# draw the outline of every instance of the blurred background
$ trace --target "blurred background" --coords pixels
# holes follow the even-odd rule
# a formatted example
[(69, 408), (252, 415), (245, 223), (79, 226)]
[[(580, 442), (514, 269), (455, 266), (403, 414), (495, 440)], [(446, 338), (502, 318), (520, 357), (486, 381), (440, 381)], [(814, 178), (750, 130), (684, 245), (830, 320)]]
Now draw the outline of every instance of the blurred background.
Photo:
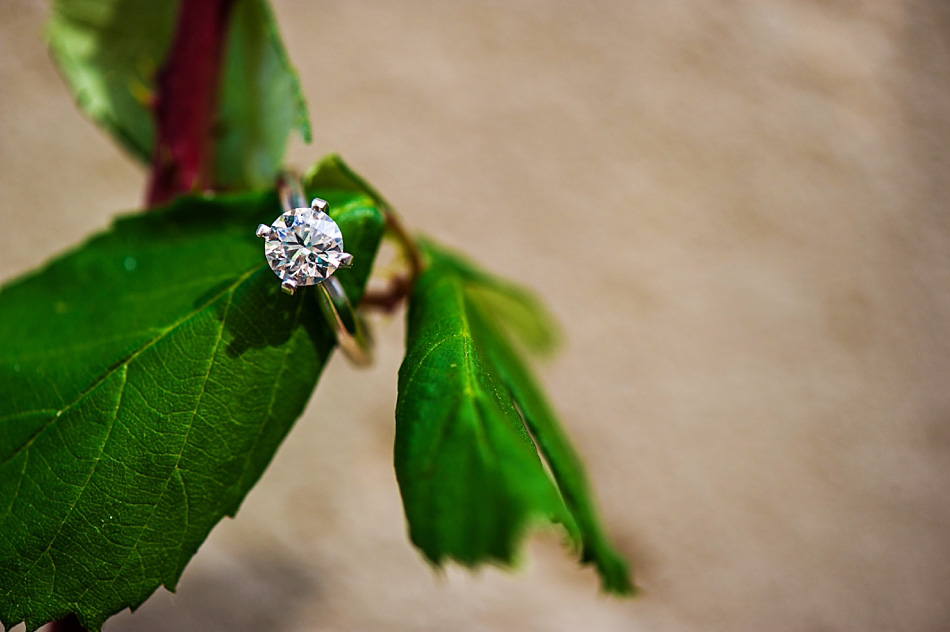
[[(471, 631), (950, 630), (950, 8), (945, 2), (772, 0), (663, 2), (537, 0), (421, 1), (274, 0), (275, 10), (307, 95), (316, 134), (312, 147), (294, 142), (290, 162), (303, 169), (328, 151), (337, 150), (401, 209), (407, 221), (537, 290), (565, 325), (564, 352), (539, 370), (589, 469), (608, 530), (633, 563), (642, 594), (630, 602), (600, 597), (594, 572), (578, 568), (552, 532), (532, 538), (520, 571), (432, 572), (407, 539), (391, 458), (396, 375), (403, 348), (401, 317), (382, 323), (378, 366), (358, 372), (336, 357), (307, 410), (234, 520), (222, 521), (187, 569), (176, 596), (160, 590), (135, 614), (123, 613), (107, 623), (106, 631), (371, 630)], [(1, 0), (0, 19), (0, 278), (9, 279), (106, 226), (115, 212), (135, 207), (143, 197), (144, 173), (78, 113), (49, 59), (40, 34), (49, 6), (38, 0)]]

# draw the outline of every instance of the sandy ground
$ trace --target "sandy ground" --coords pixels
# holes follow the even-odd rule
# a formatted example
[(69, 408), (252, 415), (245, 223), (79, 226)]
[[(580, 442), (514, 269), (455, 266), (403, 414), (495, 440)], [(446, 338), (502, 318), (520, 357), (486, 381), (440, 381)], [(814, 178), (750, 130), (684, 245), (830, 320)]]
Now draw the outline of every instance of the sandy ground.
[[(310, 406), (235, 520), (222, 522), (187, 569), (177, 596), (160, 591), (135, 615), (121, 614), (106, 631), (375, 630), (662, 631), (934, 631), (950, 629), (950, 215), (947, 179), (950, 138), (950, 13), (943, 2), (815, 2), (774, 0), (662, 2), (536, 0), (379, 2), (278, 0), (276, 10), (309, 98), (316, 136), (314, 146), (293, 145), (292, 162), (301, 167), (336, 149), (396, 203), (410, 223), (535, 287), (565, 324), (567, 346), (541, 373), (591, 471), (610, 533), (633, 561), (643, 596), (625, 603), (599, 597), (593, 572), (577, 569), (550, 533), (533, 539), (522, 570), (433, 573), (408, 543), (391, 463), (396, 370), (402, 353), (402, 321), (383, 323), (379, 365), (365, 373), (334, 360)], [(112, 213), (138, 204), (143, 174), (77, 113), (38, 36), (47, 6), (36, 0), (2, 0), (0, 18), (0, 278), (17, 274), (106, 225)]]

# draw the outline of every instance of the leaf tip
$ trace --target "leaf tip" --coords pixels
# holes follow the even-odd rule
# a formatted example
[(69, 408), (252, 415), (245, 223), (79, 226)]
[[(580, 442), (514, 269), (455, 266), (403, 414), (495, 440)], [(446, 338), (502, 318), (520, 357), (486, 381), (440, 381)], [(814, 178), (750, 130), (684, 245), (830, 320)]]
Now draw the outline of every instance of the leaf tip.
[(633, 581), (628, 562), (621, 554), (605, 543), (601, 546), (590, 548), (586, 547), (581, 559), (581, 563), (593, 565), (600, 578), (601, 590), (608, 595), (622, 598), (635, 596), (639, 590)]
[(300, 118), (298, 122), (297, 129), (300, 134), (303, 141), (307, 144), (311, 144), (313, 140), (312, 127), (309, 117), (306, 114)]

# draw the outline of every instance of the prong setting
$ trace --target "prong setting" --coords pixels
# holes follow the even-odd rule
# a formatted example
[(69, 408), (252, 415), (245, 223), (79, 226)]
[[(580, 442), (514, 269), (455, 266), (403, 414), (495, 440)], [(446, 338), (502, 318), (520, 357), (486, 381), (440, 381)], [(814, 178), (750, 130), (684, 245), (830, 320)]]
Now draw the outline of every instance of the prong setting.
[(298, 199), (293, 201), (292, 196), (282, 196), (283, 213), (270, 225), (260, 224), (254, 234), (264, 239), (264, 255), (273, 272), (281, 279), (281, 289), (288, 294), (294, 294), (297, 289), (318, 284), (328, 279), (339, 267), (351, 267), (353, 256), (343, 251), (343, 241), (340, 228), (327, 212), (329, 205), (325, 200), (314, 198), (311, 207), (288, 208), (291, 204), (304, 203)]

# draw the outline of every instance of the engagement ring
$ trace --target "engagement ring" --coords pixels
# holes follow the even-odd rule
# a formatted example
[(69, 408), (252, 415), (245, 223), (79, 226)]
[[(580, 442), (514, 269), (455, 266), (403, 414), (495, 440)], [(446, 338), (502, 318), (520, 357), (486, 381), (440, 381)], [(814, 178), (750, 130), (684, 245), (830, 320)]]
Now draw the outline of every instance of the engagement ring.
[(327, 213), (329, 203), (319, 198), (314, 198), (308, 207), (299, 180), (286, 174), (280, 180), (278, 188), (283, 213), (270, 225), (260, 224), (255, 235), (264, 239), (264, 254), (271, 268), (281, 281), (281, 289), (290, 295), (302, 287), (315, 285), (318, 289), (317, 299), (324, 314), (335, 333), (339, 346), (354, 363), (364, 365), (371, 361), (371, 343), (361, 318), (351, 304), (340, 282), (333, 274), (338, 268), (351, 268), (353, 256), (343, 250), (343, 237), (339, 227)]

